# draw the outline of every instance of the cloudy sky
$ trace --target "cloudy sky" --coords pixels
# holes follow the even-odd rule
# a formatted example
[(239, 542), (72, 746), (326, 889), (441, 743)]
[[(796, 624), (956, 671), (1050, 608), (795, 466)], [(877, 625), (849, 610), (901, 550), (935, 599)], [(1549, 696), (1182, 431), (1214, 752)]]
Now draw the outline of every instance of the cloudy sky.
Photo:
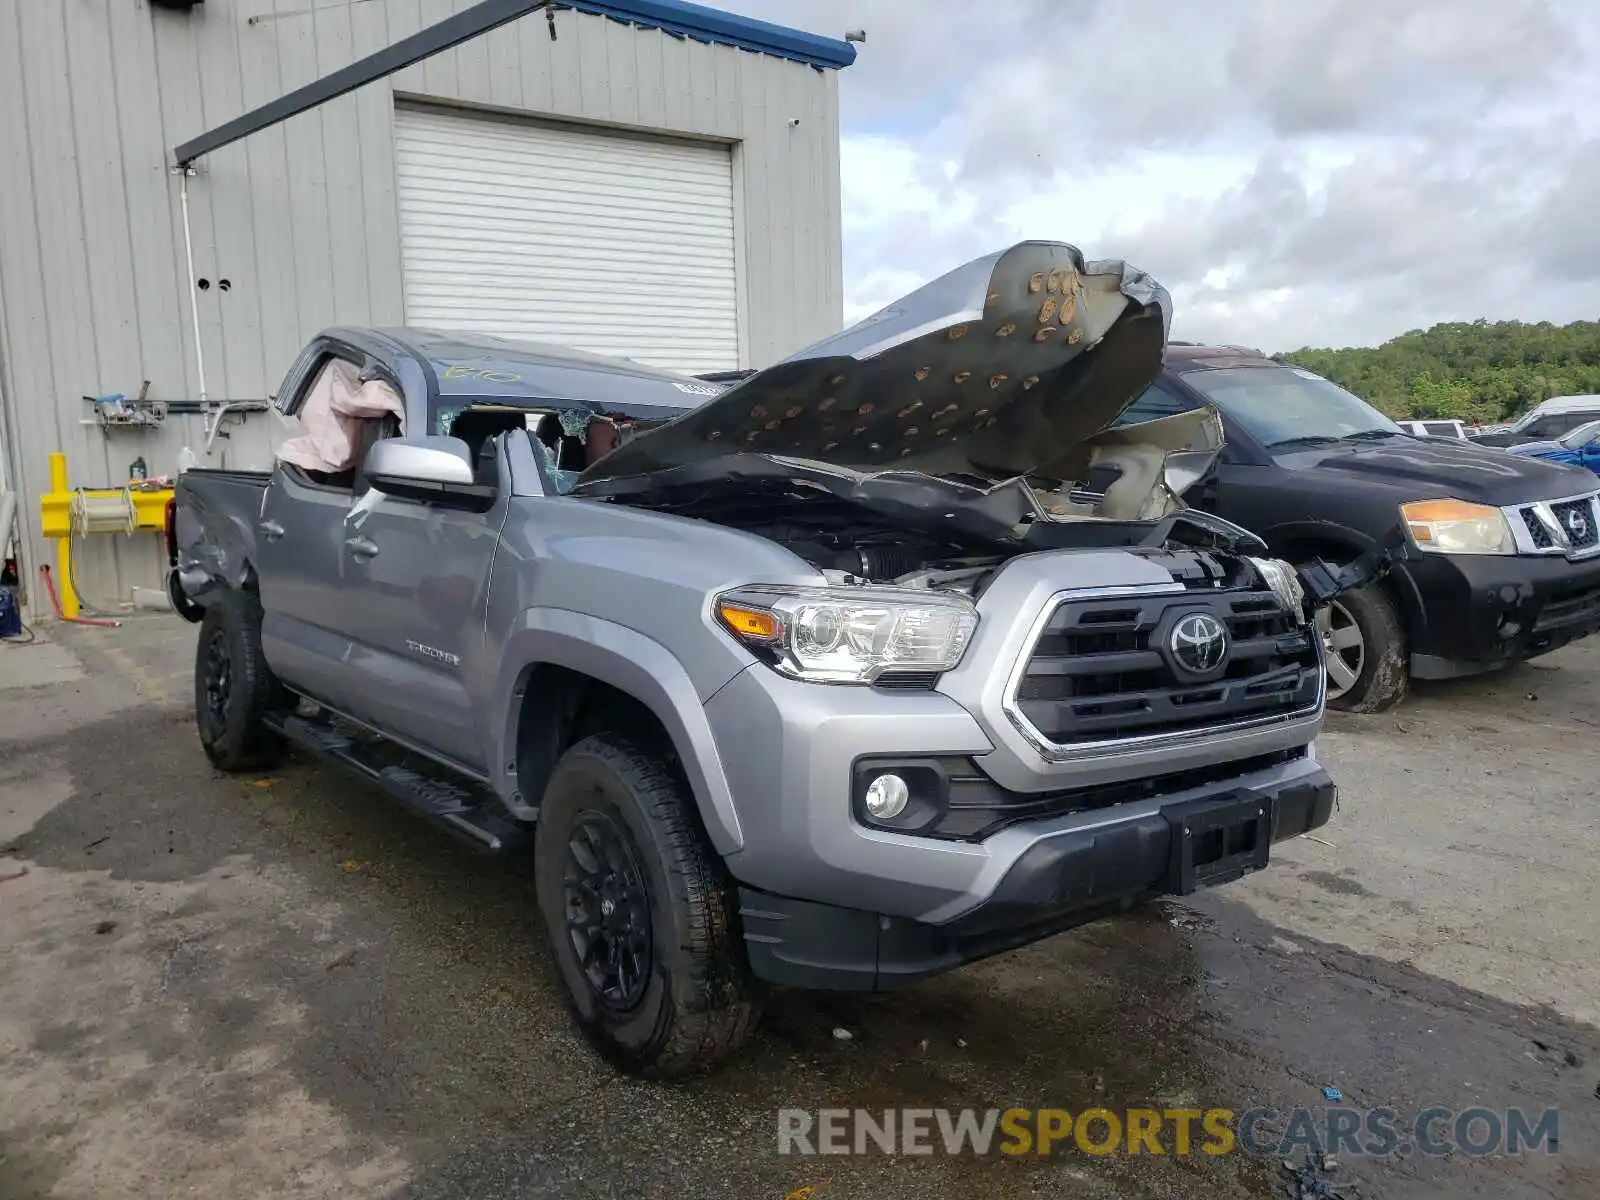
[(864, 315), (951, 266), (1024, 237), (1068, 240), (1093, 257), (1123, 257), (1156, 275), (1175, 295), (1174, 337), (1247, 343), (1269, 349), (1370, 343), (1439, 321), (1480, 318), (1565, 321), (1600, 317), (1600, 0), (1023, 0), (745, 0), (725, 6), (833, 36), (862, 27), (869, 38), (840, 80), (847, 320)]

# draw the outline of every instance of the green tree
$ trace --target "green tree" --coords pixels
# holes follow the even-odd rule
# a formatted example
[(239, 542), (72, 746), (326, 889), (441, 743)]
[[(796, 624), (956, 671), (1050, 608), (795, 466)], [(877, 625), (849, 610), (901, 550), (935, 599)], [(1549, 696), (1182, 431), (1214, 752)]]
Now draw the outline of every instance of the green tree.
[(1407, 332), (1376, 347), (1304, 348), (1274, 356), (1277, 360), (1302, 366), (1335, 381), (1395, 417), (1441, 417), (1481, 423), (1508, 420), (1553, 395), (1600, 394), (1600, 322), (1586, 321), (1557, 326), (1550, 323), (1490, 322), (1481, 318), (1471, 322), (1442, 323), (1427, 329)]

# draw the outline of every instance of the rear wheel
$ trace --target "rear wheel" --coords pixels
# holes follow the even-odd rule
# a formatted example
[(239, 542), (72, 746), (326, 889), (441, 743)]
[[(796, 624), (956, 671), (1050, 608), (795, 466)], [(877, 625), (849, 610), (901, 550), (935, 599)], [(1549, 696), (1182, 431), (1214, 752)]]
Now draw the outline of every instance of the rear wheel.
[(287, 706), (288, 695), (267, 665), (260, 644), (261, 608), (255, 595), (230, 589), (207, 605), (200, 625), (195, 670), (195, 711), (200, 742), (212, 764), (225, 771), (261, 770), (275, 765), (283, 756), (283, 739), (265, 725), (264, 718), (270, 712)]
[(1327, 675), (1327, 697), (1330, 708), (1354, 712), (1376, 712), (1392, 707), (1406, 696), (1409, 684), (1403, 627), (1395, 603), (1379, 584), (1350, 590), (1317, 611), (1317, 628), (1322, 638)]
[(628, 1073), (661, 1077), (704, 1071), (736, 1053), (753, 1031), (759, 1008), (738, 928), (735, 893), (697, 821), (686, 787), (659, 759), (618, 736), (600, 733), (577, 742), (558, 762), (543, 799), (535, 835), (536, 896), (572, 1014), (588, 1040), (608, 1061)]

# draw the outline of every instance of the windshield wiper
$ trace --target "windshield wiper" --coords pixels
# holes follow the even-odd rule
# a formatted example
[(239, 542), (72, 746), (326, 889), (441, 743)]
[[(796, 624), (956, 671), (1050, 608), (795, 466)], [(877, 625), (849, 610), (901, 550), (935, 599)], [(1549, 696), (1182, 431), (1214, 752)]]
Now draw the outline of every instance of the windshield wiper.
[(1267, 444), (1265, 448), (1269, 450), (1324, 445), (1336, 443), (1343, 439), (1335, 436), (1323, 434), (1303, 435), (1276, 441)]
[(1387, 430), (1381, 429), (1373, 429), (1345, 435), (1338, 440), (1345, 441), (1370, 440), (1386, 439), (1397, 436), (1394, 431)]

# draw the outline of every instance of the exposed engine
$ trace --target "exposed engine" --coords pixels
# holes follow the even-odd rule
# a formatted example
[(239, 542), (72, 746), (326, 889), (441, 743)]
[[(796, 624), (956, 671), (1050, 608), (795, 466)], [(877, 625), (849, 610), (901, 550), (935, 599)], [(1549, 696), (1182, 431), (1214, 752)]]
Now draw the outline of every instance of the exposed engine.
[[(980, 596), (996, 571), (1015, 555), (1068, 546), (1052, 536), (1047, 544), (1022, 544), (995, 552), (995, 548), (942, 540), (906, 530), (875, 529), (864, 524), (846, 525), (833, 530), (803, 527), (789, 523), (740, 522), (742, 528), (778, 543), (823, 572), (831, 584), (850, 586), (875, 584), (956, 592), (974, 600)], [(1189, 588), (1270, 587), (1290, 611), (1303, 610), (1305, 598), (1292, 566), (1252, 553), (1265, 549), (1252, 537), (1203, 513), (1186, 510), (1156, 522), (1047, 523), (1041, 530), (1092, 535), (1095, 545), (1114, 547), (1160, 564), (1174, 580)]]
[(961, 546), (902, 532), (895, 533), (848, 530), (836, 533), (783, 526), (750, 529), (785, 547), (839, 583), (872, 583), (919, 587), (948, 587), (952, 578), (977, 578), (1002, 563), (1009, 555), (975, 554)]

